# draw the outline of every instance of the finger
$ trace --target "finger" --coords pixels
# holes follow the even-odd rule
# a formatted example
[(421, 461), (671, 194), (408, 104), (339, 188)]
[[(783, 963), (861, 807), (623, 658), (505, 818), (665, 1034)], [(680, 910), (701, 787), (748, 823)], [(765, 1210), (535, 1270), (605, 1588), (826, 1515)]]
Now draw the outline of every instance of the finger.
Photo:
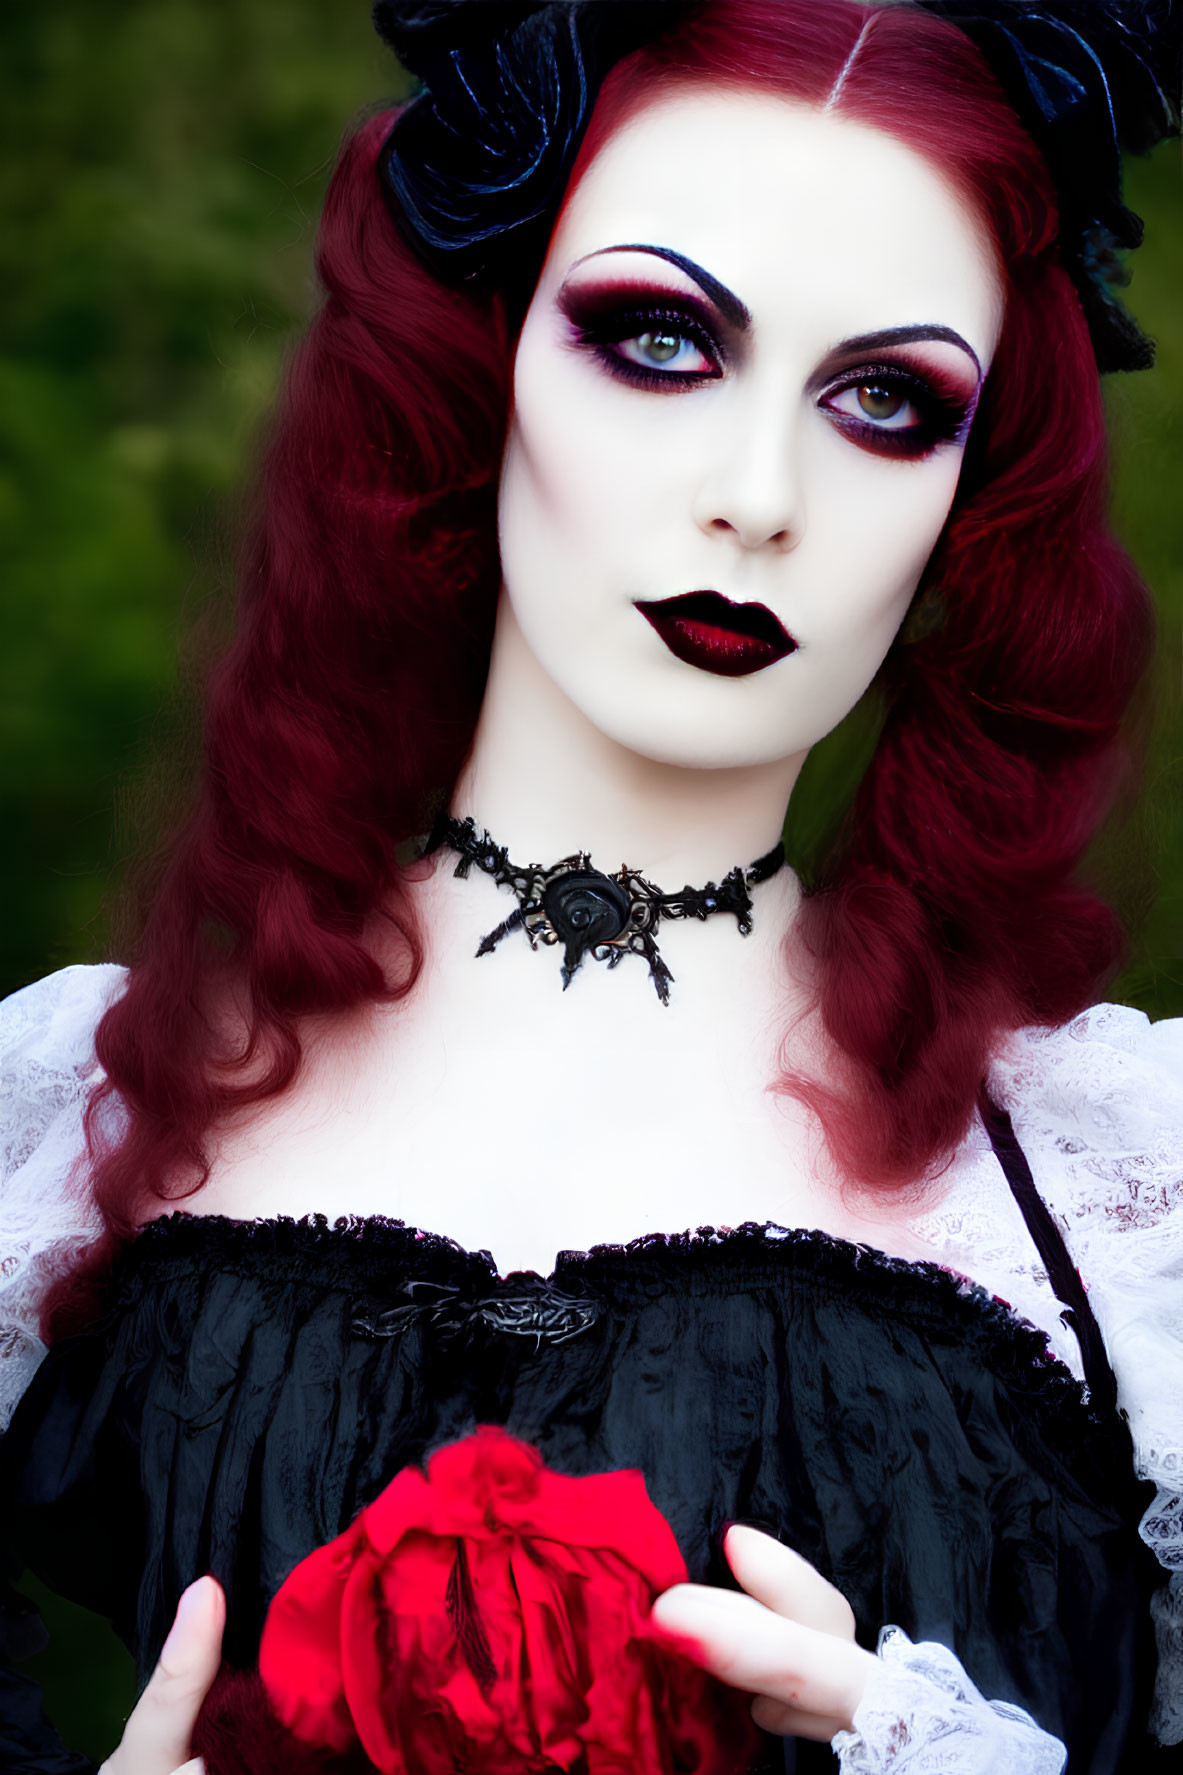
[(777, 1614), (826, 1633), (854, 1640), (855, 1620), (847, 1599), (798, 1553), (761, 1531), (735, 1523), (724, 1536), (724, 1550), (729, 1566), (743, 1589)]
[(219, 1669), (226, 1600), (218, 1582), (208, 1575), (189, 1587), (182, 1596), (173, 1627), (162, 1650), (157, 1666), (128, 1720), (120, 1746), (111, 1761), (113, 1775), (169, 1775), (190, 1762), (192, 1732), (203, 1701)]
[(693, 1643), (697, 1661), (732, 1686), (834, 1722), (828, 1735), (850, 1724), (876, 1660), (856, 1644), (776, 1614), (752, 1596), (682, 1583), (663, 1593), (653, 1606), (652, 1617), (658, 1629), (675, 1635), (683, 1645)]
[(830, 1742), (838, 1728), (832, 1718), (811, 1713), (806, 1713), (765, 1696), (759, 1696), (753, 1702), (751, 1708), (752, 1718), (758, 1727), (774, 1735), (803, 1738), (818, 1742)]

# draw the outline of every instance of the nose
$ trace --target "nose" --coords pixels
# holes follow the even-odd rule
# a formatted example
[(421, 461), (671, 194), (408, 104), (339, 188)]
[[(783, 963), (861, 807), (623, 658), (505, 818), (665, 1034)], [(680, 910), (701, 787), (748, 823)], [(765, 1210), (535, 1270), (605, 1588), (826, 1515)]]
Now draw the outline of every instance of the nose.
[(795, 548), (805, 530), (800, 428), (795, 415), (783, 406), (760, 413), (747, 408), (733, 415), (731, 425), (718, 427), (709, 467), (696, 494), (694, 517), (700, 528), (711, 535), (731, 536), (743, 550), (771, 549), (779, 552)]

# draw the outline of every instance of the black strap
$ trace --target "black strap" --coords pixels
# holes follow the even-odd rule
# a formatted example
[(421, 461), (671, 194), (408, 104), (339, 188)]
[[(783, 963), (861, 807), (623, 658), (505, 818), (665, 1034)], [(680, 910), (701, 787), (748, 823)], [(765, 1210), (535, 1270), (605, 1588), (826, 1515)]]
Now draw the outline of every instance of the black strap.
[(1009, 1114), (983, 1095), (981, 1113), (991, 1144), (1040, 1256), (1046, 1268), (1053, 1291), (1064, 1306), (1060, 1318), (1074, 1333), (1081, 1349), (1085, 1378), (1094, 1406), (1103, 1410), (1116, 1410), (1117, 1384), (1087, 1294), (1053, 1217), (1037, 1191), (1028, 1161), (1017, 1139)]

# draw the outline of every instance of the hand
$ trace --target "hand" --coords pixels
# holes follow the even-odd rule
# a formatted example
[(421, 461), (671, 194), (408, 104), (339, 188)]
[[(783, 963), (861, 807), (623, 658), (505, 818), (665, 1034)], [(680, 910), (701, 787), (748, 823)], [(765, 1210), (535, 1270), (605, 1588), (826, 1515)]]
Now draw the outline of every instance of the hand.
[(128, 1719), (119, 1748), (100, 1766), (99, 1775), (206, 1775), (202, 1758), (190, 1758), (192, 1731), (205, 1696), (219, 1669), (225, 1618), (225, 1596), (217, 1581), (208, 1575), (190, 1586), (182, 1595), (173, 1626), (161, 1652), (157, 1666)]
[(651, 1617), (660, 1630), (678, 1638), (687, 1654), (732, 1687), (755, 1693), (751, 1716), (764, 1731), (827, 1742), (840, 1730), (852, 1730), (853, 1716), (878, 1660), (856, 1644), (854, 1616), (845, 1598), (802, 1557), (762, 1532), (736, 1524), (727, 1531), (723, 1548), (732, 1572), (748, 1595), (693, 1584), (677, 1584), (657, 1599)]

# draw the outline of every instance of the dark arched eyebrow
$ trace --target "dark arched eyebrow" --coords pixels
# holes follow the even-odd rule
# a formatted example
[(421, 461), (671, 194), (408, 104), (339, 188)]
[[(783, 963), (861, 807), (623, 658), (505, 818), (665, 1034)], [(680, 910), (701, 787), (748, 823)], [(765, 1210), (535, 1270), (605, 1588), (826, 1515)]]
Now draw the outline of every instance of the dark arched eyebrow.
[[(752, 320), (751, 312), (739, 297), (694, 261), (672, 249), (650, 244), (623, 243), (598, 250), (576, 261), (576, 265), (607, 253), (632, 252), (649, 254), (673, 264), (698, 285), (733, 327), (742, 332), (750, 329)], [(894, 345), (927, 340), (945, 342), (958, 347), (971, 359), (981, 379), (982, 366), (976, 353), (966, 339), (955, 330), (944, 325), (934, 323), (905, 325), (839, 340), (831, 349), (831, 355), (880, 349)]]
[(698, 285), (733, 327), (743, 332), (750, 328), (752, 317), (748, 308), (735, 294), (692, 260), (676, 251), (655, 245), (629, 243), (600, 249), (575, 262), (578, 266), (589, 259), (613, 252), (632, 252), (643, 253), (658, 257), (676, 266)]
[(833, 354), (873, 350), (910, 342), (928, 340), (947, 342), (958, 347), (971, 358), (981, 378), (982, 367), (977, 355), (968, 342), (954, 329), (938, 324), (918, 324), (901, 326), (841, 340), (833, 349)]

